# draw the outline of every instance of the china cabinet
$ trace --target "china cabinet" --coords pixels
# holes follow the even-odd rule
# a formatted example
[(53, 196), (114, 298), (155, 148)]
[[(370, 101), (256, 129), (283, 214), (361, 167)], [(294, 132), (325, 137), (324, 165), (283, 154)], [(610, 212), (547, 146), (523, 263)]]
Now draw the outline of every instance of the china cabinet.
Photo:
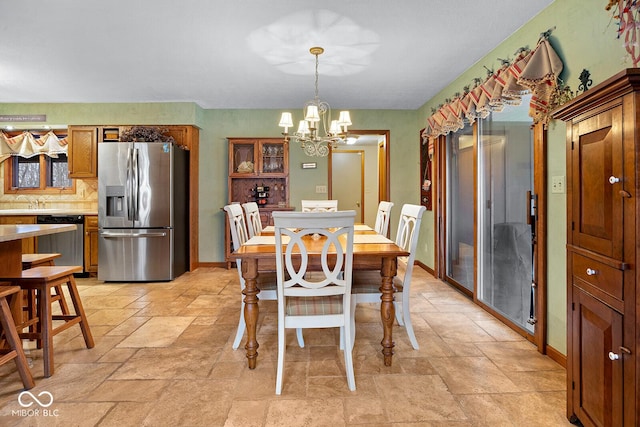
[(639, 360), (637, 350), (640, 332), (637, 310), (640, 304), (637, 288), (640, 257), (638, 217), (640, 213), (639, 182), (640, 157), (640, 69), (627, 69), (583, 93), (557, 110), (553, 116), (567, 122), (566, 163), (567, 167), (567, 417), (573, 421), (579, 420), (584, 426), (637, 426), (640, 421), (638, 400), (640, 381), (637, 370)]
[[(261, 219), (263, 226), (273, 225), (271, 214), (277, 210), (294, 210), (289, 205), (289, 145), (280, 138), (228, 138), (229, 158), (228, 183), (228, 203), (237, 203), (256, 202), (259, 207)], [(228, 267), (230, 266), (229, 255), (232, 250), (228, 222), (225, 220), (225, 259)]]

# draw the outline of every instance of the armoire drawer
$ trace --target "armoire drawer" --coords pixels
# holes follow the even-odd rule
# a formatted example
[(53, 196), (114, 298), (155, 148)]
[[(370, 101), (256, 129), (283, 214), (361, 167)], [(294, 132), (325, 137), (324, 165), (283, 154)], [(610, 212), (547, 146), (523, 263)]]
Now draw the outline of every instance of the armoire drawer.
[(620, 270), (603, 263), (581, 255), (572, 253), (573, 273), (574, 278), (578, 278), (599, 290), (611, 296), (620, 301), (623, 301), (623, 272)]

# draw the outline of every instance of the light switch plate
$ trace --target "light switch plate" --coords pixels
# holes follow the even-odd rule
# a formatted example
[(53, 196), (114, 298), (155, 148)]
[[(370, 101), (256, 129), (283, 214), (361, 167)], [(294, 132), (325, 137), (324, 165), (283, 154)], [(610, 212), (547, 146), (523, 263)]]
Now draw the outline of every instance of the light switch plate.
[(316, 188), (316, 193), (327, 193), (327, 186), (323, 185), (317, 185)]
[(565, 176), (553, 176), (552, 179), (552, 186), (551, 193), (565, 193)]

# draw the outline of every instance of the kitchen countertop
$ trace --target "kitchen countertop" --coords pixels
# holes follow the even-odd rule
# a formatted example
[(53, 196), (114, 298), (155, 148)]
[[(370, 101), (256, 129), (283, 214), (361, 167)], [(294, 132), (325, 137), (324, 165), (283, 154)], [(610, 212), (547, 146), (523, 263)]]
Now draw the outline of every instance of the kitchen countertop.
[(0, 225), (0, 242), (6, 242), (24, 238), (33, 237), (42, 235), (72, 231), (77, 229), (76, 225), (72, 224), (23, 224), (21, 225)]
[(0, 209), (0, 216), (23, 215), (35, 216), (40, 215), (97, 215), (97, 211), (93, 211), (89, 209), (76, 209), (54, 208), (48, 208), (44, 209)]

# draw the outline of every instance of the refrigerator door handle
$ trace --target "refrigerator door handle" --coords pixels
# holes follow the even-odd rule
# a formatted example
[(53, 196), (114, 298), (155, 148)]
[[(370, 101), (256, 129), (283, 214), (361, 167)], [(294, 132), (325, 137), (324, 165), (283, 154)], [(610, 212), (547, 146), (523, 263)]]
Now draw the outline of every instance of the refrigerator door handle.
[(100, 236), (107, 238), (126, 238), (155, 237), (166, 237), (168, 233), (164, 232), (145, 232), (133, 234), (129, 233), (100, 232)]
[(127, 151), (126, 173), (125, 197), (127, 205), (127, 220), (131, 221), (133, 220), (132, 203), (132, 185), (131, 187), (132, 179), (131, 175), (132, 167), (131, 169), (132, 163), (132, 149), (129, 148)]
[(133, 217), (134, 222), (139, 220), (139, 213), (138, 209), (139, 197), (139, 178), (138, 159), (138, 155), (139, 149), (135, 148), (133, 150), (132, 170), (133, 180), (132, 185)]

